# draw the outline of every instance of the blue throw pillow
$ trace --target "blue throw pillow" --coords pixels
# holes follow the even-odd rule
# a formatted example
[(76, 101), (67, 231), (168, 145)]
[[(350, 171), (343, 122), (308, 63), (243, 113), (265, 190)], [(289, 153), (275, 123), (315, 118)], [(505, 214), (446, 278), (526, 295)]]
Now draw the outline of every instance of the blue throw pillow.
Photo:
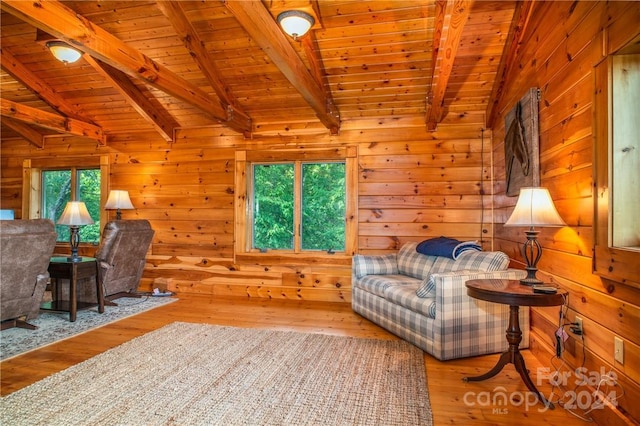
[(441, 236), (436, 238), (425, 240), (418, 244), (416, 248), (417, 252), (425, 255), (447, 257), (455, 260), (463, 253), (468, 250), (481, 251), (481, 246), (475, 241), (470, 241), (464, 242), (450, 238)]

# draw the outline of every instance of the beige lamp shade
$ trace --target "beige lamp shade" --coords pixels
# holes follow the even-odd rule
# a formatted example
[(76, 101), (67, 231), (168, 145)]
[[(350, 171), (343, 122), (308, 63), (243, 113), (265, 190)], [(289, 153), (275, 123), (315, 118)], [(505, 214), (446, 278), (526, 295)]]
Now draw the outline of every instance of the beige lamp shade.
[(127, 190), (111, 190), (108, 197), (107, 201), (105, 205), (105, 209), (135, 209), (131, 201)]
[(67, 204), (60, 218), (58, 219), (57, 224), (70, 226), (70, 238), (71, 256), (67, 259), (72, 262), (78, 262), (82, 260), (82, 258), (78, 256), (78, 248), (80, 241), (79, 226), (92, 224), (94, 223), (88, 211), (84, 202), (80, 201), (70, 201)]
[(295, 10), (282, 12), (278, 15), (277, 19), (284, 32), (291, 36), (294, 40), (305, 35), (315, 23), (314, 17), (304, 12)]
[(71, 201), (67, 203), (67, 204), (60, 218), (58, 219), (57, 224), (71, 226), (77, 226), (84, 225), (93, 224), (94, 222), (89, 213), (84, 202), (80, 201)]
[(82, 55), (82, 52), (70, 46), (66, 43), (62, 41), (51, 41), (46, 43), (46, 46), (51, 52), (56, 59), (66, 64), (75, 62), (79, 60)]
[(558, 213), (550, 195), (548, 189), (539, 187), (525, 187), (520, 190), (519, 197), (514, 210), (504, 226), (543, 227), (557, 227), (566, 225)]

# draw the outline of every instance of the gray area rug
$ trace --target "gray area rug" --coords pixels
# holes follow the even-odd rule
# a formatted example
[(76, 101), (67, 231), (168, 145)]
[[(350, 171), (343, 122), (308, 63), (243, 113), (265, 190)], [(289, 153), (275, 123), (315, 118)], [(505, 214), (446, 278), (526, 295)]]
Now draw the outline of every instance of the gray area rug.
[(163, 297), (153, 297), (133, 298), (125, 297), (114, 301), (119, 306), (105, 306), (104, 314), (99, 314), (96, 307), (78, 311), (76, 321), (69, 322), (69, 313), (63, 312), (41, 312), (37, 319), (28, 321), (32, 324), (39, 328), (34, 330), (15, 328), (4, 330), (0, 333), (0, 360), (4, 360), (87, 331), (103, 325), (179, 300), (175, 298)]
[(419, 349), (403, 341), (391, 341), (258, 329), (248, 329), (176, 322), (135, 339), (5, 397), (0, 400), (0, 423), (6, 425), (313, 425), (432, 425), (423, 354)]

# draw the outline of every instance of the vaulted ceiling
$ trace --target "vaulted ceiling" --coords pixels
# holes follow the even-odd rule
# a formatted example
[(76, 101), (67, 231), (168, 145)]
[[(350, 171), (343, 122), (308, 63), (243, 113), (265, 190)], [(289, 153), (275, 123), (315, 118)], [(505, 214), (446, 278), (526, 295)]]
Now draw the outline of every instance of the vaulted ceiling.
[[(350, 121), (411, 118), (424, 120), (425, 131), (433, 130), (450, 116), (480, 122), (490, 127), (495, 119), (495, 105), (527, 19), (529, 4), (508, 1), (328, 0), (87, 1), (3, 0), (0, 19), (2, 60), (1, 84), (2, 140), (21, 137), (40, 147), (44, 136), (64, 134), (82, 135), (100, 144), (108, 144), (109, 137), (153, 129), (167, 141), (173, 141), (175, 128), (220, 125), (245, 135), (284, 134), (290, 131), (338, 134)], [(295, 41), (281, 31), (276, 16), (284, 10), (303, 10), (316, 18), (309, 34)], [(65, 65), (54, 58), (43, 43), (54, 38), (65, 41), (85, 53), (77, 63)]]

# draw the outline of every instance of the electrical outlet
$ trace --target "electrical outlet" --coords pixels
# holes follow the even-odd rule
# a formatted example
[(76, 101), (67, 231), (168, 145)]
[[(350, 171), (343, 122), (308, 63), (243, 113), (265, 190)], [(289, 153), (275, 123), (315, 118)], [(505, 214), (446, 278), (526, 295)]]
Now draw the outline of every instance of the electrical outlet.
[(575, 315), (574, 322), (576, 325), (572, 327), (572, 330), (575, 334), (580, 335), (584, 334), (583, 323), (582, 318)]
[(615, 361), (621, 364), (625, 363), (624, 362), (624, 342), (620, 337), (616, 336), (614, 336), (614, 357)]

